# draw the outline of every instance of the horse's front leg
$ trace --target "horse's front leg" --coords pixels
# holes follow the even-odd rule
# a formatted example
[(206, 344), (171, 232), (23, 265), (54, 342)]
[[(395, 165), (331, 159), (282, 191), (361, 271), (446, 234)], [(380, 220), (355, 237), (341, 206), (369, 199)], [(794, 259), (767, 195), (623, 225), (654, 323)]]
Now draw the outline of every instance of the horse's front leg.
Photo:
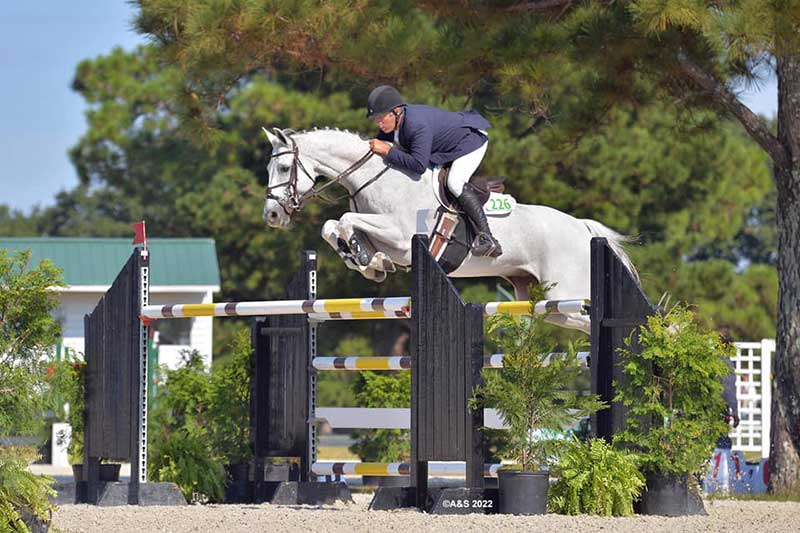
[(360, 269), (352, 250), (347, 243), (341, 236), (340, 222), (336, 220), (328, 220), (322, 227), (321, 235), (326, 242), (334, 249), (344, 262), (349, 269), (358, 271)]
[(381, 282), (385, 280), (386, 276), (386, 272), (376, 270), (376, 269), (360, 265), (353, 250), (351, 248), (347, 241), (342, 235), (349, 235), (353, 231), (348, 231), (342, 228), (340, 222), (335, 220), (328, 220), (323, 226), (321, 234), (323, 238), (337, 253), (343, 260), (346, 266), (352, 270), (358, 271), (367, 279), (377, 282)]
[(346, 213), (340, 218), (340, 238), (346, 242), (356, 258), (359, 266), (386, 272), (395, 272), (395, 266), (390, 256), (384, 251), (377, 248), (383, 244), (387, 244), (394, 249), (402, 249), (404, 241), (409, 240), (398, 228), (397, 220), (386, 215), (376, 214)]

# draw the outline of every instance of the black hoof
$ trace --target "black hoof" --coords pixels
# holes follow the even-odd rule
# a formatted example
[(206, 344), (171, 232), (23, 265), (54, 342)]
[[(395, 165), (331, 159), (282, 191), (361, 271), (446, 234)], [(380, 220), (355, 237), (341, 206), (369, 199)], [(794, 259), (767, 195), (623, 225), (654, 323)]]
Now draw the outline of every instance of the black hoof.
[(361, 251), (357, 256), (359, 264), (362, 266), (366, 267), (370, 262), (371, 258), (367, 252), (365, 251)]

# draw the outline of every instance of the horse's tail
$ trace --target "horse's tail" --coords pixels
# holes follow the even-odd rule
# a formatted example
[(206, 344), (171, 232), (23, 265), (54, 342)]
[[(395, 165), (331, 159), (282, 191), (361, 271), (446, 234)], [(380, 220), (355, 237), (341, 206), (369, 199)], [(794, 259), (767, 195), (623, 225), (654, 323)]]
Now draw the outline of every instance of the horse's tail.
[(580, 219), (587, 227), (593, 237), (603, 237), (607, 239), (610, 246), (636, 280), (638, 284), (640, 280), (638, 273), (628, 255), (624, 249), (624, 244), (637, 241), (637, 237), (624, 235), (617, 232), (597, 221), (592, 219)]

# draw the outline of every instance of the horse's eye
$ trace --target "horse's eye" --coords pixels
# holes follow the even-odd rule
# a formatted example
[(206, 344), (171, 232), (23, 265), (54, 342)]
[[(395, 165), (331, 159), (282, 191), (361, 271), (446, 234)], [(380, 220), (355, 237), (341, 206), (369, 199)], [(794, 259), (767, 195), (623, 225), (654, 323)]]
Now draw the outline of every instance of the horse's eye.
[(279, 171), (283, 173), (287, 172), (290, 170), (290, 166), (286, 165), (279, 165)]

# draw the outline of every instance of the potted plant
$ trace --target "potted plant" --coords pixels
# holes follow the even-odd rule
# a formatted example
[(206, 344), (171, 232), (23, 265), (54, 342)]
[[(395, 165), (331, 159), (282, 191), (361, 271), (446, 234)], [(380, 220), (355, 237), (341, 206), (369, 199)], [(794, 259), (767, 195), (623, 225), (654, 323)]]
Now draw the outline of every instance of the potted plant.
[(212, 367), (209, 383), (208, 398), (208, 429), (213, 453), (223, 461), (227, 476), (225, 501), (229, 503), (246, 503), (252, 499), (249, 471), (253, 453), (249, 438), (250, 424), (250, 361), (251, 349), (249, 333), (243, 330), (239, 332), (228, 346), (228, 354)]
[[(647, 490), (642, 494), (640, 513), (673, 516), (705, 513), (693, 475), (700, 472), (711, 455), (718, 437), (729, 432), (724, 419), (726, 406), (722, 396), (721, 378), (730, 371), (725, 359), (731, 356), (732, 346), (723, 342), (715, 332), (703, 331), (694, 320), (692, 312), (684, 305), (677, 305), (665, 314), (649, 317), (647, 325), (640, 328), (638, 341), (642, 348), (638, 355), (629, 349), (620, 349), (620, 363), (625, 380), (615, 384), (617, 392), (616, 399), (629, 408), (625, 430), (615, 436), (614, 442), (637, 451), (642, 457), (642, 469), (647, 481)], [(626, 343), (629, 348), (633, 342), (630, 337)]]
[[(489, 335), (504, 353), (503, 370), (484, 370), (485, 384), (477, 389), (471, 403), (472, 407), (495, 407), (508, 428), (509, 438), (502, 457), (513, 461), (515, 466), (499, 470), (499, 512), (515, 514), (544, 514), (547, 509), (547, 497), (549, 485), (549, 469), (556, 457), (557, 440), (561, 438), (570, 426), (603, 406), (596, 396), (584, 395), (567, 388), (581, 374), (581, 364), (577, 357), (577, 348), (572, 342), (559, 354), (551, 326), (545, 324), (542, 316), (521, 317), (499, 315), (489, 320)], [(542, 289), (532, 291), (532, 304), (544, 294)]]

